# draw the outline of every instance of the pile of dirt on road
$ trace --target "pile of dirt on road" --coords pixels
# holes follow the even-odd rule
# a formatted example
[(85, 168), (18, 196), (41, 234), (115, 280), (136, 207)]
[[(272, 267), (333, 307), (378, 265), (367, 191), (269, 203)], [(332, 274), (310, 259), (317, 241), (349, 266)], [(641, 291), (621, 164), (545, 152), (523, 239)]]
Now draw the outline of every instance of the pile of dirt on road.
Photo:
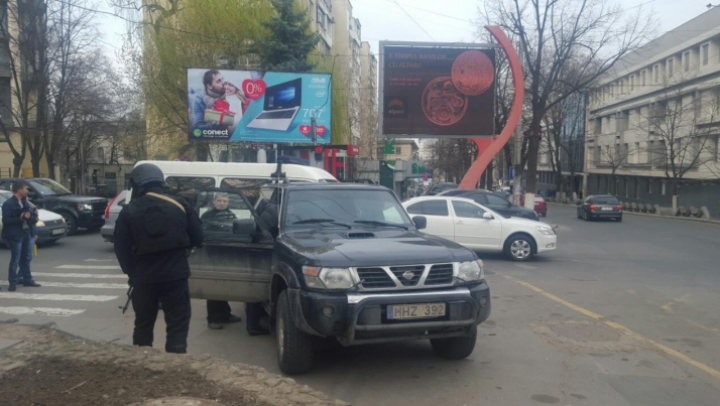
[(210, 400), (228, 406), (310, 405), (335, 406), (346, 405), (306, 386), (297, 385), (294, 380), (269, 373), (262, 368), (241, 364), (235, 364), (208, 356), (197, 357), (186, 355), (167, 354), (156, 349), (143, 348), (93, 342), (70, 337), (48, 326), (41, 328), (0, 323), (0, 405), (27, 406), (78, 406), (93, 405), (124, 406), (143, 403), (149, 400), (170, 397), (187, 397)]

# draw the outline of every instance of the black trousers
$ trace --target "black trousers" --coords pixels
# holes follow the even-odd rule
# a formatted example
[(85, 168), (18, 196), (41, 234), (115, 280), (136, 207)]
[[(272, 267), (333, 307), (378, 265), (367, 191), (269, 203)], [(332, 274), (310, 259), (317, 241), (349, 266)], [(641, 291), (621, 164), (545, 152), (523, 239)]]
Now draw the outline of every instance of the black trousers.
[(132, 302), (135, 313), (135, 324), (133, 336), (133, 344), (139, 346), (153, 346), (153, 331), (158, 312), (158, 304), (161, 303), (166, 324), (166, 351), (172, 353), (186, 353), (188, 332), (191, 315), (191, 307), (189, 294), (188, 279), (184, 278), (179, 280), (167, 282), (147, 284), (139, 284), (134, 287), (132, 298)]
[(231, 314), (231, 309), (229, 304), (227, 301), (223, 301), (207, 300), (207, 319), (208, 323), (222, 323), (226, 322), (229, 318)]

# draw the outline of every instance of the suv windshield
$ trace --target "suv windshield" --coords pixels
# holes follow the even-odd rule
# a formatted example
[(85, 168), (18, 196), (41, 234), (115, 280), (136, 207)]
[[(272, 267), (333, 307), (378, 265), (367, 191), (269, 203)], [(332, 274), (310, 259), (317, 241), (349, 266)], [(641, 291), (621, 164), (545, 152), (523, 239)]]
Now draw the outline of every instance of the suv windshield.
[(68, 195), (72, 194), (70, 191), (60, 184), (52, 180), (46, 179), (39, 180), (35, 180), (29, 181), (30, 186), (34, 189), (39, 193), (46, 196), (51, 195)]
[(338, 224), (359, 226), (358, 220), (364, 226), (384, 227), (385, 225), (395, 227), (399, 226), (412, 227), (410, 220), (402, 207), (390, 192), (382, 190), (371, 190), (361, 189), (353, 190), (337, 188), (337, 189), (289, 190), (287, 194), (287, 209), (283, 221), (284, 227), (312, 224), (329, 225)]

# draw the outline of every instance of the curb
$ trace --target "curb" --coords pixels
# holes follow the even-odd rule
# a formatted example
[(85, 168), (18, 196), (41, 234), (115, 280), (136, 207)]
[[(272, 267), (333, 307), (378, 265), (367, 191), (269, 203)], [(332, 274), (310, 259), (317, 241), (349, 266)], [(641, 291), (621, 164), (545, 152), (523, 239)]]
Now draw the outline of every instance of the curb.
[[(716, 225), (720, 226), (720, 220), (693, 218), (674, 216), (668, 216), (656, 214), (642, 213), (641, 212), (623, 211), (623, 214), (635, 215), (660, 219), (678, 220), (703, 223)], [(570, 207), (575, 205), (553, 202), (547, 202), (547, 204), (557, 206), (563, 206)]]

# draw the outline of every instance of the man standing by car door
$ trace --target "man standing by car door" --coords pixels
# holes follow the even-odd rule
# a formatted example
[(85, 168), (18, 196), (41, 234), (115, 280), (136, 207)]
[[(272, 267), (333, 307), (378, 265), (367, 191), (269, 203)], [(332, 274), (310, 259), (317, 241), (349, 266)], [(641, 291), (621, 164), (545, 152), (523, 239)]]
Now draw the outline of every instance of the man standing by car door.
[[(206, 211), (201, 217), (201, 221), (205, 232), (232, 232), (233, 222), (237, 217), (229, 208), (230, 200), (228, 193), (216, 193), (213, 200), (213, 209)], [(216, 330), (223, 329), (223, 324), (241, 322), (243, 318), (231, 314), (230, 304), (226, 301), (207, 300), (207, 316), (208, 328)]]
[[(33, 258), (35, 237), (33, 231), (38, 220), (38, 211), (27, 201), (28, 189), (28, 184), (21, 180), (13, 183), (12, 187), (13, 197), (7, 200), (2, 206), (2, 219), (3, 225), (2, 238), (11, 250), (11, 256), (8, 273), (9, 291), (15, 291), (18, 283), (31, 287), (41, 287), (33, 279), (30, 272), (30, 262)], [(17, 271), (19, 265), (19, 276)]]
[(187, 259), (187, 250), (202, 244), (203, 235), (199, 217), (186, 201), (181, 198), (165, 195), (163, 190), (164, 180), (162, 171), (155, 165), (147, 163), (136, 166), (131, 173), (130, 185), (132, 189), (131, 202), (122, 209), (118, 217), (114, 233), (115, 243), (115, 252), (123, 272), (129, 276), (129, 284), (133, 287), (132, 302), (135, 313), (133, 344), (139, 346), (153, 346), (153, 331), (160, 303), (165, 317), (167, 335), (165, 349), (172, 353), (186, 353), (188, 331), (191, 314), (188, 280), (190, 269)]

